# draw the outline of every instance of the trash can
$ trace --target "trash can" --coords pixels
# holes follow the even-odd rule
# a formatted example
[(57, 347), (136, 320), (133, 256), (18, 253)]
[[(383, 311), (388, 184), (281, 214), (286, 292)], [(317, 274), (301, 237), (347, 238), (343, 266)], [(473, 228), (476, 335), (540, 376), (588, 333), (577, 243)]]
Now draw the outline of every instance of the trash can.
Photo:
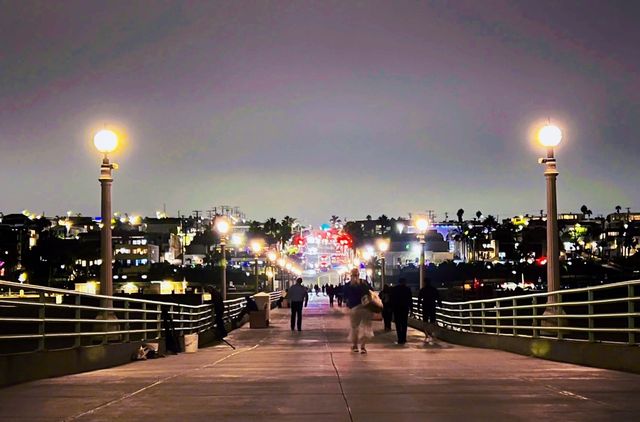
[(198, 335), (199, 334), (196, 333), (192, 334), (185, 334), (184, 337), (184, 349), (185, 353), (194, 353), (198, 351)]
[(266, 293), (262, 292), (253, 296), (253, 300), (254, 299), (258, 308), (258, 311), (254, 311), (250, 313), (250, 328), (264, 328), (268, 327), (269, 323), (270, 311), (270, 295)]

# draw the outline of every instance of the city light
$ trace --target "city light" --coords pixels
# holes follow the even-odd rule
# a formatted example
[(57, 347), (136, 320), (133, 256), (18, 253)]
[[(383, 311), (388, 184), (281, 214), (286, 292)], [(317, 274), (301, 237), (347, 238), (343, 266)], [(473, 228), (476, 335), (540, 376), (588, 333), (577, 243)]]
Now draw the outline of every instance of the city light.
[(415, 223), (416, 227), (420, 233), (425, 233), (427, 230), (429, 226), (429, 222), (426, 218), (422, 217), (420, 217), (416, 219)]
[(389, 239), (378, 239), (376, 243), (378, 250), (383, 253), (387, 252), (389, 248), (390, 244), (390, 243)]
[(215, 224), (216, 231), (221, 235), (226, 235), (229, 231), (231, 227), (231, 226), (229, 222), (226, 218), (222, 217), (216, 217)]
[(262, 249), (262, 242), (261, 242), (257, 240), (253, 240), (250, 245), (251, 250), (257, 255), (260, 254), (260, 253)]

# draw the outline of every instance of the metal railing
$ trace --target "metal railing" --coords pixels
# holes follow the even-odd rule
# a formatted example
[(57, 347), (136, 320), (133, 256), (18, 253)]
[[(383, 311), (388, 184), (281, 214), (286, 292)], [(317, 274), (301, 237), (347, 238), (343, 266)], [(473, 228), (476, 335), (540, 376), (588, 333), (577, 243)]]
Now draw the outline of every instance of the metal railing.
[[(0, 354), (62, 349), (114, 342), (146, 341), (160, 338), (169, 323), (178, 335), (196, 333), (215, 328), (214, 310), (212, 304), (193, 305), (137, 299), (120, 296), (104, 296), (0, 280), (0, 287), (8, 291), (0, 296)], [(245, 306), (246, 299), (239, 298), (223, 302), (225, 310), (223, 319), (227, 322), (235, 319)], [(269, 294), (271, 304), (281, 298), (281, 292), (274, 292)]]
[[(442, 328), (459, 332), (506, 336), (516, 336), (534, 338), (552, 338), (563, 340), (638, 345), (638, 335), (640, 331), (640, 314), (636, 305), (640, 299), (640, 279), (583, 288), (561, 290), (551, 293), (540, 293), (490, 299), (459, 302), (442, 302), (442, 306), (437, 308), (437, 323)], [(414, 298), (412, 315), (415, 319), (422, 320), (422, 313), (418, 303), (418, 298)], [(549, 296), (554, 296), (555, 303), (547, 305)], [(553, 312), (544, 314), (547, 308), (551, 308)]]

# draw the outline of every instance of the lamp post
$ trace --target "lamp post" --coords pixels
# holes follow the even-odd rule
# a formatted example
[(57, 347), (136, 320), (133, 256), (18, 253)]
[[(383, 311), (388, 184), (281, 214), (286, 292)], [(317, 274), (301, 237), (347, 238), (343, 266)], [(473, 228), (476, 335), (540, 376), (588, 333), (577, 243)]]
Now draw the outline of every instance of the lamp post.
[(227, 299), (227, 289), (226, 270), (227, 264), (225, 247), (226, 247), (227, 236), (230, 230), (231, 225), (227, 218), (223, 217), (216, 217), (215, 224), (216, 230), (220, 236), (220, 245), (222, 258), (221, 259), (221, 273), (222, 295), (223, 301)]
[(387, 239), (378, 239), (377, 244), (378, 249), (381, 253), (381, 277), (380, 290), (384, 289), (385, 279), (385, 255), (388, 250), (391, 242)]
[[(547, 230), (546, 234), (547, 246), (547, 289), (548, 293), (552, 293), (560, 289), (559, 253), (557, 215), (557, 205), (556, 182), (558, 173), (555, 160), (554, 149), (562, 140), (562, 132), (558, 127), (551, 125), (545, 125), (538, 133), (538, 140), (543, 146), (547, 148), (547, 156), (538, 160), (540, 164), (545, 164), (546, 191), (547, 213)], [(554, 306), (547, 306), (543, 315), (554, 315), (558, 313)], [(548, 305), (554, 305), (557, 301), (555, 295), (549, 295), (547, 301)]]
[(419, 241), (420, 245), (419, 268), (419, 287), (421, 290), (424, 286), (424, 270), (425, 258), (424, 254), (425, 244), (425, 235), (427, 230), (429, 226), (429, 221), (424, 217), (418, 217), (415, 223), (418, 233), (417, 237)]
[(258, 258), (260, 253), (262, 249), (262, 243), (256, 240), (253, 240), (250, 245), (253, 252), (255, 256), (255, 275), (256, 293), (259, 289), (258, 268)]
[(274, 291), (275, 289), (275, 284), (276, 276), (277, 272), (275, 263), (277, 259), (277, 255), (275, 251), (272, 250), (268, 252), (267, 257), (269, 261), (271, 270), (271, 290)]
[[(100, 294), (106, 296), (113, 296), (112, 255), (111, 206), (111, 188), (113, 180), (112, 171), (118, 168), (117, 164), (110, 162), (108, 154), (116, 150), (118, 143), (118, 136), (112, 131), (104, 129), (96, 133), (93, 140), (97, 150), (103, 154), (103, 158), (100, 170), (99, 180), (101, 187), (101, 219), (102, 223), (101, 232), (101, 258), (100, 283)], [(108, 299), (104, 301), (104, 307), (112, 308), (112, 301)]]

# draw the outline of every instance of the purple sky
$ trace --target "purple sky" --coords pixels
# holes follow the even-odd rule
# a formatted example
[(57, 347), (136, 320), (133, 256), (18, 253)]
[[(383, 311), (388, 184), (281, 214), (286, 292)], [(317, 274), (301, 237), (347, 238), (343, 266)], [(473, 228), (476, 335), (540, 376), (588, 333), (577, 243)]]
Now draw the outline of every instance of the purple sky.
[(333, 214), (354, 218), (385, 213), (391, 217), (433, 208), (441, 217), (462, 207), (470, 216), (477, 210), (504, 217), (522, 212), (536, 213), (545, 206), (543, 168), (535, 162), (543, 153), (530, 139), (531, 125), (551, 117), (566, 133), (559, 151), (559, 211), (573, 211), (586, 203), (596, 214), (612, 212), (616, 204), (639, 211), (640, 55), (640, 3), (631, 1), (248, 1), (0, 1), (0, 211), (8, 212), (26, 209), (58, 215), (70, 210), (92, 215), (99, 214), (98, 155), (92, 146), (92, 131), (112, 122), (127, 129), (128, 143), (113, 156), (122, 168), (115, 173), (114, 211), (151, 214), (165, 205), (170, 215), (221, 204), (238, 205), (253, 219), (291, 215), (317, 225)]

